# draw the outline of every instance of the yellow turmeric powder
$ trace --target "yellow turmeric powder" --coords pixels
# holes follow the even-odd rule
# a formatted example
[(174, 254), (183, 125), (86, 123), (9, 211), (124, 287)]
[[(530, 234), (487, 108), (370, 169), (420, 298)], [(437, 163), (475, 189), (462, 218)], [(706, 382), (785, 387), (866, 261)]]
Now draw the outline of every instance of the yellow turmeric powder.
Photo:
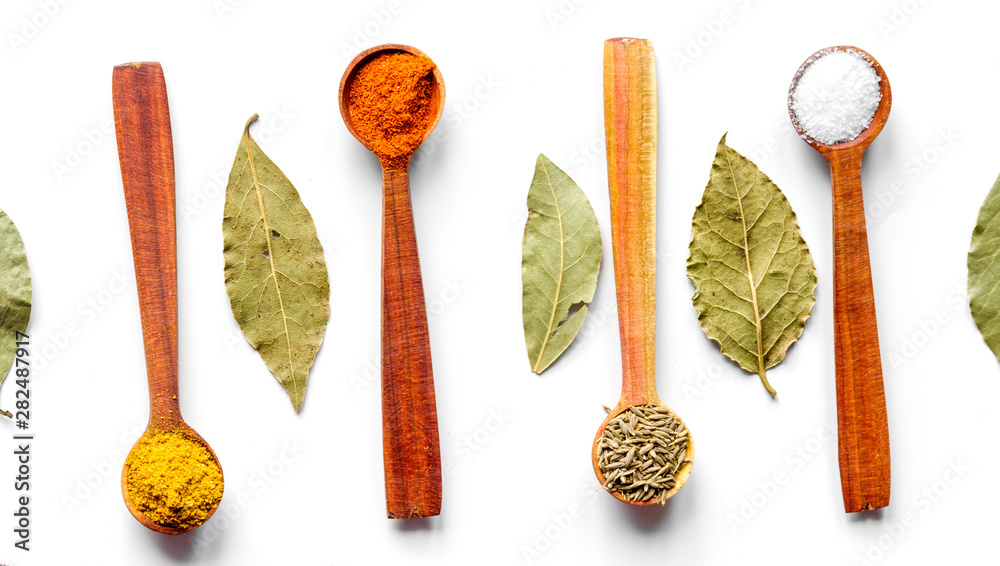
[(206, 521), (213, 509), (219, 505), (223, 491), (223, 478), (221, 469), (207, 447), (195, 437), (185, 431), (173, 430), (146, 435), (132, 448), (126, 460), (128, 494), (135, 507), (154, 523), (169, 528), (186, 529), (195, 527)]

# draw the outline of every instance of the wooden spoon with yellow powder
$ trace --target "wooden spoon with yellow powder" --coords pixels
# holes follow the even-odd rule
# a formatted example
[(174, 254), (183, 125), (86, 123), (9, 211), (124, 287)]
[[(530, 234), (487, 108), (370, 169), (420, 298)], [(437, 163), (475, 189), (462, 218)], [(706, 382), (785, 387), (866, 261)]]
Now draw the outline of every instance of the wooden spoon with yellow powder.
[(116, 134), (132, 243), (143, 333), (150, 400), (150, 416), (146, 431), (129, 453), (122, 470), (122, 492), (127, 507), (139, 522), (152, 530), (167, 534), (179, 534), (195, 528), (210, 518), (220, 503), (223, 490), (223, 474), (217, 457), (205, 440), (183, 421), (178, 403), (177, 304), (174, 175), (171, 131), (164, 78), (159, 63), (132, 63), (116, 66), (113, 73), (113, 97)]

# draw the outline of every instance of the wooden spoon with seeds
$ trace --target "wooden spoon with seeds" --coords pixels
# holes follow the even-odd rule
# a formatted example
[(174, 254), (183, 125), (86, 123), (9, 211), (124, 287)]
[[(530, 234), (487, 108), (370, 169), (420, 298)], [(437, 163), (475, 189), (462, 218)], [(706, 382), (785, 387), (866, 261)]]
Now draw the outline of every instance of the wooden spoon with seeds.
[[(205, 446), (221, 472), (217, 456), (208, 444), (181, 416), (178, 394), (176, 239), (173, 149), (165, 83), (160, 63), (125, 63), (114, 68), (112, 85), (115, 126), (135, 267), (150, 400), (150, 415), (146, 430), (136, 445), (152, 434), (170, 431), (186, 433)], [(128, 488), (129, 466), (127, 461), (122, 471), (121, 486), (126, 507), (138, 521), (149, 529), (166, 534), (180, 534), (199, 526), (194, 524), (184, 528), (172, 528), (155, 523), (136, 507)], [(218, 508), (217, 500), (205, 519), (210, 518)]]
[[(655, 380), (656, 157), (657, 119), (655, 62), (652, 44), (648, 39), (616, 38), (605, 41), (604, 53), (604, 89), (605, 123), (612, 225), (612, 239), (623, 370), (621, 399), (597, 430), (592, 456), (594, 470), (600, 483), (616, 498), (629, 504), (644, 505), (664, 502), (683, 487), (693, 467), (694, 447), (690, 432), (670, 408), (662, 404), (657, 394)], [(639, 481), (656, 482), (672, 474), (674, 485), (647, 489), (637, 499), (610, 485), (602, 467), (602, 453), (607, 447), (601, 442), (612, 421), (621, 416), (628, 421), (623, 426), (617, 421), (613, 427), (635, 428), (629, 421), (643, 427), (644, 431), (634, 431), (638, 440), (653, 442), (656, 433), (643, 420), (672, 437), (685, 438), (686, 446), (676, 458), (676, 466), (659, 474), (651, 473)], [(609, 470), (608, 475), (622, 475), (642, 458), (654, 461), (645, 470), (664, 467), (655, 457), (658, 447), (667, 457), (665, 446), (636, 446), (619, 450), (625, 461), (615, 463), (626, 471)]]

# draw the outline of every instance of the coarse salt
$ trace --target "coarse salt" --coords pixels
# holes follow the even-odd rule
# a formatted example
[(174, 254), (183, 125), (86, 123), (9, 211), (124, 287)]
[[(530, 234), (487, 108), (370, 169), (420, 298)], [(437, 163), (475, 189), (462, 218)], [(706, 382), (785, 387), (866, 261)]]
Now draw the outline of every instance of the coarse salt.
[(830, 145), (851, 141), (867, 128), (873, 118), (881, 99), (879, 77), (868, 58), (862, 53), (853, 50), (825, 52), (806, 65), (797, 80), (791, 96), (791, 107), (802, 132), (810, 138), (823, 144)]

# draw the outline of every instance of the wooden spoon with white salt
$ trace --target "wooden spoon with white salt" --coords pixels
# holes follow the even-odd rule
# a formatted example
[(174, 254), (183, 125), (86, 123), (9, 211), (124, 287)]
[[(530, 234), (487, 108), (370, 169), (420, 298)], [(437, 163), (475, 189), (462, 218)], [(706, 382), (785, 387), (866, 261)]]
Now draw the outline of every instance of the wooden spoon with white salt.
[(834, 311), (839, 458), (844, 505), (847, 513), (888, 506), (890, 490), (890, 457), (887, 419), (860, 173), (864, 152), (886, 124), (891, 104), (891, 90), (884, 69), (870, 54), (856, 47), (838, 46), (817, 51), (804, 62), (793, 78), (789, 92), (788, 105), (793, 125), (802, 138), (828, 160), (831, 172), (833, 195), (834, 265)]

